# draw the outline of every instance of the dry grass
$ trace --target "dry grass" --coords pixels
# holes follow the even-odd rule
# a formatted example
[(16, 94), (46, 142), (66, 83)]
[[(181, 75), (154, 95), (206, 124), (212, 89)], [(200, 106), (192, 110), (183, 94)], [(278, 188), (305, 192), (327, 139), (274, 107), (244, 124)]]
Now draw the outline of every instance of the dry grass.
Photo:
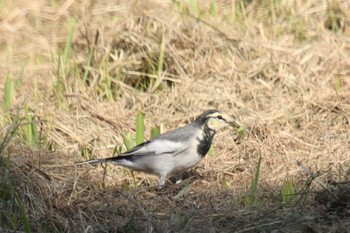
[[(66, 1), (62, 2), (37, 0), (28, 2), (0, 1), (0, 96), (3, 96), (5, 79), (21, 76), (22, 80), (9, 111), (2, 111), (0, 119), (2, 138), (17, 113), (22, 117), (29, 108), (33, 111), (41, 141), (39, 148), (28, 145), (24, 131), (25, 120), (2, 154), (0, 197), (1, 231), (25, 230), (20, 201), (11, 196), (18, 192), (33, 232), (313, 232), (350, 232), (349, 210), (350, 148), (349, 140), (350, 84), (350, 7), (347, 1), (235, 1), (217, 1), (217, 16), (210, 16), (210, 1), (198, 1), (200, 12), (193, 10), (185, 1), (176, 3), (160, 1)], [(219, 108), (235, 116), (251, 130), (251, 134), (241, 137), (236, 132), (225, 131), (216, 136), (214, 153), (187, 174), (188, 178), (180, 185), (168, 184), (164, 191), (154, 190), (157, 178), (141, 173), (135, 173), (135, 180), (128, 170), (118, 167), (73, 167), (73, 162), (82, 160), (83, 151), (92, 157), (104, 157), (112, 155), (115, 145), (122, 145), (122, 133), (134, 131), (137, 112), (143, 110), (146, 115), (147, 139), (150, 127), (161, 124), (166, 131), (188, 123), (202, 111), (211, 108)], [(282, 207), (280, 190), (288, 179), (298, 192), (298, 198), (290, 205)], [(256, 206), (247, 203), (258, 160), (262, 157)], [(78, 19), (72, 42), (72, 50), (66, 61), (62, 58), (73, 16)], [(164, 62), (162, 71), (158, 71), (162, 40), (164, 44)], [(90, 64), (88, 58), (89, 50), (94, 53)]]

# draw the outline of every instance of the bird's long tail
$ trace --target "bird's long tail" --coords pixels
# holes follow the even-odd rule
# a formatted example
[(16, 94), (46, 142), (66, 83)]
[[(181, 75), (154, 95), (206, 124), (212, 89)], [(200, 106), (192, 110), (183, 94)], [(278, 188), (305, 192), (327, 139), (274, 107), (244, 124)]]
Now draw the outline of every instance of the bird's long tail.
[(75, 163), (73, 164), (77, 166), (81, 165), (92, 164), (104, 163), (111, 162), (115, 162), (119, 160), (121, 158), (117, 158), (120, 156), (116, 157), (115, 157), (100, 159), (99, 159), (84, 161)]

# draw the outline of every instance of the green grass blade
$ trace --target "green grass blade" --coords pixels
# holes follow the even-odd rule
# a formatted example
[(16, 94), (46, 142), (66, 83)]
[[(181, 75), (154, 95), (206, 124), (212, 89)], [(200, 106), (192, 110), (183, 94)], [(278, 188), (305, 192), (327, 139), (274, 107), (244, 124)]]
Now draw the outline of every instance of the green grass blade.
[(67, 65), (72, 53), (73, 47), (73, 42), (74, 34), (78, 21), (76, 18), (72, 18), (74, 19), (69, 20), (68, 24), (69, 30), (68, 35), (63, 53), (62, 55), (62, 50), (58, 52), (60, 53), (58, 61), (57, 78), (56, 84), (54, 88), (54, 96), (55, 96), (60, 107), (64, 106), (65, 104), (65, 99), (64, 94), (66, 91), (68, 87), (67, 80), (66, 82), (66, 77), (68, 77), (70, 71), (70, 67), (71, 66)]
[(289, 204), (295, 199), (297, 191), (295, 189), (293, 183), (290, 179), (287, 179), (282, 186), (281, 191), (281, 199), (282, 205), (283, 207), (288, 205)]
[(244, 136), (247, 130), (246, 129), (244, 126), (240, 126), (242, 127), (239, 127), (237, 131), (240, 136)]
[(131, 134), (123, 134), (125, 133), (122, 134), (123, 142), (124, 144), (127, 150), (128, 150), (132, 149), (135, 145), (135, 141)]
[(57, 78), (56, 82), (54, 86), (53, 93), (54, 98), (55, 96), (56, 103), (60, 108), (62, 107), (66, 107), (66, 100), (65, 95), (67, 83), (66, 82), (66, 76), (67, 76), (66, 72), (69, 72), (66, 70), (68, 70), (64, 64), (64, 59), (61, 51), (59, 51), (58, 61), (56, 73)]
[(246, 205), (251, 206), (255, 206), (257, 204), (258, 196), (257, 192), (258, 188), (259, 179), (260, 173), (261, 161), (262, 159), (260, 155), (256, 168), (256, 170), (254, 179), (252, 183), (250, 195), (247, 197), (246, 201)]
[(40, 143), (39, 144), (40, 140), (39, 139), (39, 135), (36, 122), (35, 120), (35, 116), (33, 116), (32, 119), (31, 123), (32, 137), (32, 145), (35, 145), (33, 146), (38, 147)]
[(200, 14), (200, 11), (197, 0), (189, 0), (190, 5), (192, 9), (193, 10), (196, 17), (199, 18)]
[(76, 27), (78, 23), (78, 20), (75, 18), (74, 18), (69, 21), (69, 32), (65, 47), (63, 55), (63, 64), (66, 65), (70, 56), (72, 52), (72, 50), (73, 38)]
[(163, 34), (159, 50), (160, 50), (158, 60), (157, 69), (155, 72), (157, 73), (153, 76), (155, 76), (156, 80), (152, 86), (152, 92), (154, 92), (159, 86), (162, 82), (164, 78), (163, 69), (164, 64), (165, 50), (165, 41), (164, 36)]
[(81, 151), (81, 155), (84, 160), (90, 160), (91, 158), (92, 151), (90, 147), (88, 146), (90, 145), (84, 145)]
[(342, 85), (342, 81), (340, 77), (336, 77), (335, 80), (335, 90), (337, 93), (341, 91)]
[(21, 119), (18, 119), (18, 117), (15, 117), (11, 124), (8, 128), (5, 135), (0, 144), (0, 158), (3, 154), (3, 152), (6, 147), (15, 134), (18, 128), (22, 121)]
[(217, 5), (216, 1), (211, 1), (210, 6), (210, 15), (216, 18), (218, 15)]
[(22, 83), (23, 76), (25, 69), (26, 65), (24, 63), (21, 68), (21, 71), (17, 77), (14, 83), (14, 88), (16, 92)]
[(27, 215), (25, 207), (17, 191), (16, 191), (13, 186), (11, 189), (14, 194), (16, 202), (20, 210), (20, 215), (22, 219), (24, 225), (24, 229), (26, 233), (31, 233), (31, 227), (30, 229), (29, 219)]
[(35, 121), (35, 116), (32, 112), (28, 112), (25, 117), (27, 122), (25, 126), (25, 133), (28, 144), (37, 147), (39, 144), (39, 135), (37, 129), (37, 127)]
[(2, 106), (4, 110), (8, 110), (9, 109), (14, 98), (16, 94), (16, 92), (20, 86), (22, 82), (22, 79), (25, 68), (25, 67), (23, 64), (21, 71), (15, 80), (13, 80), (9, 77), (11, 76), (6, 76), (6, 79), (4, 85), (4, 91), (3, 102)]
[(31, 144), (32, 144), (33, 140), (33, 136), (32, 131), (33, 133), (32, 126), (32, 122), (33, 118), (32, 114), (28, 113), (26, 114), (26, 118), (27, 124), (25, 126), (25, 133), (27, 140), (28, 143)]
[(12, 81), (9, 76), (7, 76), (5, 81), (4, 88), (3, 104), (3, 108), (4, 110), (8, 110), (10, 108), (13, 96), (13, 85)]
[(214, 145), (212, 144), (209, 149), (208, 154), (210, 158), (213, 158), (214, 154)]
[(154, 126), (156, 127), (152, 127), (151, 130), (151, 138), (154, 138), (160, 135), (160, 126)]
[(144, 142), (144, 113), (140, 111), (141, 112), (138, 112), (136, 124), (136, 145), (138, 145)]
[[(18, 229), (19, 225), (24, 225), (24, 232), (30, 233), (31, 231), (29, 220), (25, 207), (21, 198), (17, 190), (13, 184), (12, 178), (4, 174), (8, 174), (6, 170), (9, 168), (9, 164), (10, 160), (7, 161), (3, 153), (5, 149), (11, 140), (14, 136), (22, 121), (17, 115), (13, 117), (12, 123), (7, 127), (6, 132), (4, 137), (1, 137), (0, 144), (0, 163), (1, 169), (4, 173), (2, 179), (0, 183), (0, 204), (2, 208), (5, 205), (9, 205), (6, 211), (5, 217), (13, 227), (14, 229)], [(10, 155), (7, 155), (8, 159), (9, 159)], [(16, 210), (18, 206), (19, 211)], [(17, 221), (21, 219), (21, 222)]]
[(161, 41), (159, 57), (158, 61), (157, 74), (157, 75), (159, 79), (161, 75), (162, 75), (164, 62), (165, 46), (165, 40), (163, 35), (162, 37), (162, 41)]
[(83, 82), (86, 83), (87, 81), (88, 75), (90, 71), (91, 63), (92, 65), (92, 60), (94, 52), (94, 49), (92, 48), (90, 48), (88, 56), (87, 62), (84, 73), (83, 78)]
[[(109, 76), (105, 76), (104, 79), (104, 89), (105, 95), (107, 99), (107, 100), (112, 101), (113, 101), (112, 83), (111, 78)], [(107, 70), (106, 68), (106, 72), (108, 72)]]
[(260, 173), (261, 163), (262, 159), (261, 156), (260, 156), (258, 161), (255, 175), (254, 180), (252, 186), (252, 195), (254, 199), (254, 205), (256, 204), (257, 198), (257, 190), (259, 181)]

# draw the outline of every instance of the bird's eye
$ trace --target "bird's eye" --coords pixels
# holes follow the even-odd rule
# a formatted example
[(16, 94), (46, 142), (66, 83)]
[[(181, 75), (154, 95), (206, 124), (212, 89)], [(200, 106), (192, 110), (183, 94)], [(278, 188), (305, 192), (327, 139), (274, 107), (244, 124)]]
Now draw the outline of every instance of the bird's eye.
[(223, 120), (223, 118), (220, 114), (219, 116), (218, 114), (217, 119), (222, 120)]

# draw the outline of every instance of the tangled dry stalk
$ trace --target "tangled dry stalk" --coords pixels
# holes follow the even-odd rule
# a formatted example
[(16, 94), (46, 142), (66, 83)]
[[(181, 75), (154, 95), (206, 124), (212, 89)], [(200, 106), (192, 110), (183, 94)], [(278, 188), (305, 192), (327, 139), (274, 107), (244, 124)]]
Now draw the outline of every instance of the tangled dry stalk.
[[(27, 144), (23, 136), (15, 136), (2, 155), (10, 158), (9, 166), (2, 166), (2, 182), (12, 181), (23, 202), (32, 232), (299, 232), (350, 232), (349, 210), (350, 146), (349, 142), (350, 82), (350, 7), (347, 1), (255, 1), (216, 1), (218, 16), (209, 16), (210, 1), (197, 1), (201, 11), (197, 14), (186, 2), (142, 1), (66, 1), (62, 3), (52, 1), (37, 0), (14, 3), (4, 1), (0, 7), (0, 96), (3, 96), (6, 77), (16, 77), (22, 73), (22, 81), (11, 107), (12, 117), (18, 112), (21, 116), (27, 107), (32, 110), (42, 137), (41, 146), (35, 149)], [(82, 160), (83, 150), (94, 157), (104, 157), (112, 155), (115, 146), (123, 143), (122, 134), (135, 131), (135, 118), (138, 111), (145, 111), (147, 128), (161, 124), (166, 131), (188, 123), (202, 111), (209, 108), (219, 108), (235, 116), (250, 129), (251, 133), (243, 137), (232, 131), (224, 131), (217, 136), (213, 154), (208, 156), (199, 166), (187, 173), (188, 178), (181, 185), (170, 185), (163, 191), (156, 191), (153, 187), (157, 181), (154, 177), (137, 172), (134, 179), (128, 170), (118, 167), (73, 167), (72, 163)], [(19, 209), (14, 211), (13, 227), (7, 217), (5, 201), (10, 199), (0, 190), (2, 231), (10, 229), (24, 230)], [(69, 23), (74, 16), (78, 19), (73, 39), (71, 56), (65, 65), (71, 69), (65, 73), (59, 65), (67, 40)], [(298, 192), (298, 201), (288, 206), (281, 206), (281, 189), (288, 179)], [(254, 207), (247, 204), (259, 156), (262, 160), (259, 177), (258, 200)], [(4, 111), (0, 120), (2, 137), (11, 121)], [(164, 44), (164, 63), (161, 72), (157, 71), (159, 55)], [(89, 48), (93, 53), (93, 59), (88, 66)], [(60, 92), (58, 81), (64, 86), (64, 92)], [(88, 76), (87, 82), (82, 81), (86, 71)]]

